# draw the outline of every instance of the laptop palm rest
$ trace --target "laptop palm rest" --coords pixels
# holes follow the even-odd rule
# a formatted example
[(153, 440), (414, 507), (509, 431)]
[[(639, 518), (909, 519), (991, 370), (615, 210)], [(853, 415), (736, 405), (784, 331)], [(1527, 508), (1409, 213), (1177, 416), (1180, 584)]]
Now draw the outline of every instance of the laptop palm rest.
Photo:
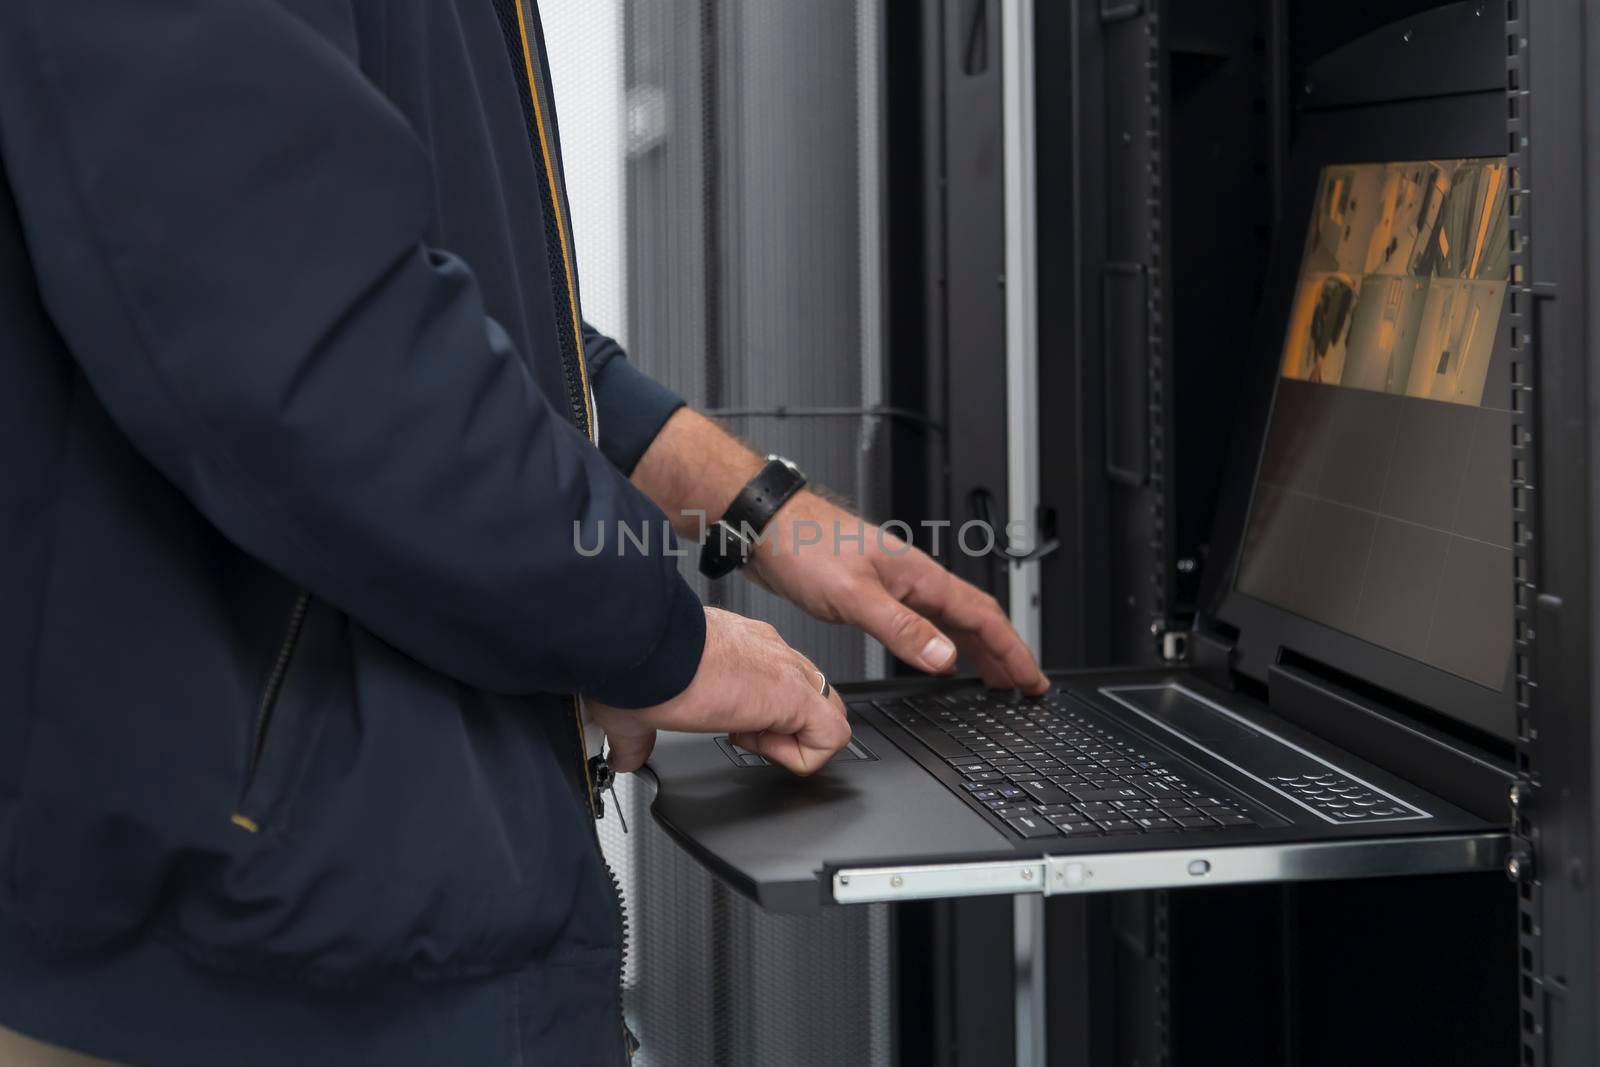
[(719, 739), (704, 735), (661, 734), (648, 768), (659, 785), (651, 807), (654, 818), (696, 860), (770, 911), (807, 912), (825, 904), (823, 869), (835, 863), (876, 863), (889, 856), (911, 862), (931, 862), (957, 855), (1010, 856), (1014, 843), (975, 813), (870, 724), (855, 719), (857, 751), (848, 751), (810, 778), (799, 778), (780, 767), (746, 764)]

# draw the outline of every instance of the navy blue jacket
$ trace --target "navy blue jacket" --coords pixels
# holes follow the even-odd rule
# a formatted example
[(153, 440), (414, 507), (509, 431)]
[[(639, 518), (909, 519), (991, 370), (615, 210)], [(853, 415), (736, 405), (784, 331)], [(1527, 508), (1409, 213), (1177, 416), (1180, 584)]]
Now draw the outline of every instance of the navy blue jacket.
[(460, 1032), (489, 1018), (505, 1062), (612, 1062), (620, 1057), (618, 908), (589, 822), (575, 693), (637, 707), (675, 696), (694, 674), (704, 639), (703, 611), (669, 556), (575, 552), (573, 522), (662, 526), (664, 518), (625, 476), (677, 403), (581, 321), (544, 53), (529, 0), (335, 0), (6, 0), (0, 7), (0, 455), (0, 1023), (107, 1057), (141, 1063), (478, 1063)]

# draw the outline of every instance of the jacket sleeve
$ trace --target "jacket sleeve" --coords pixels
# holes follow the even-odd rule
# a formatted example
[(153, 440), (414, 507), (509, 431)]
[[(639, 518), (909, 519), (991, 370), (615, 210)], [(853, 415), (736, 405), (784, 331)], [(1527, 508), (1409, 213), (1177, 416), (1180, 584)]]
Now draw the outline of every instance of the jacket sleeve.
[[(652, 704), (682, 691), (698, 668), (705, 615), (664, 546), (665, 517), (543, 397), (505, 331), (488, 318), (467, 265), (424, 242), (433, 206), (430, 163), (412, 131), (325, 30), (350, 23), (348, 0), (302, 0), (295, 15), (273, 0), (8, 0), (0, 6), (0, 153), (14, 190), (43, 300), (91, 388), (128, 438), (233, 542), (425, 664), (472, 685), (505, 692), (577, 690), (625, 707)], [(654, 552), (616, 551), (618, 523), (649, 534)], [(607, 550), (591, 552), (602, 528)]]
[(584, 344), (601, 432), (599, 443), (602, 451), (623, 474), (631, 475), (638, 462), (672, 414), (685, 403), (679, 396), (641, 371), (629, 360), (620, 345), (585, 322), (583, 326)]

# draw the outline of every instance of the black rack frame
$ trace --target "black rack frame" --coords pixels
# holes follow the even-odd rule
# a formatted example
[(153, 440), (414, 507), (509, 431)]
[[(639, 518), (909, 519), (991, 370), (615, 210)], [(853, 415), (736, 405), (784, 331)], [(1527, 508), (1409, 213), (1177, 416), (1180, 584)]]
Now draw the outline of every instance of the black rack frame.
[(1595, 555), (1594, 408), (1597, 381), (1591, 370), (1596, 324), (1596, 257), (1600, 250), (1592, 189), (1600, 145), (1600, 125), (1584, 103), (1597, 89), (1600, 28), (1582, 0), (1503, 0), (1507, 46), (1507, 138), (1513, 168), (1513, 342), (1517, 356), (1514, 372), (1513, 503), (1515, 513), (1517, 742), (1516, 820), (1522, 1063), (1527, 1067), (1577, 1067), (1597, 1062), (1596, 902), (1591, 886), (1597, 813), (1595, 787), (1593, 565)]

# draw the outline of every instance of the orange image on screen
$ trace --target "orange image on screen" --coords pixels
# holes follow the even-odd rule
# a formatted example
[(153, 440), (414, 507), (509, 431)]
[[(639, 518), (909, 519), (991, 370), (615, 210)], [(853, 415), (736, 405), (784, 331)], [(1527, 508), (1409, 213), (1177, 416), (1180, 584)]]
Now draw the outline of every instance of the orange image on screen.
[(1471, 405), (1481, 405), (1494, 338), (1509, 271), (1506, 164), (1497, 160), (1429, 161), (1341, 165), (1324, 169), (1283, 350), (1281, 373), (1287, 378)]

